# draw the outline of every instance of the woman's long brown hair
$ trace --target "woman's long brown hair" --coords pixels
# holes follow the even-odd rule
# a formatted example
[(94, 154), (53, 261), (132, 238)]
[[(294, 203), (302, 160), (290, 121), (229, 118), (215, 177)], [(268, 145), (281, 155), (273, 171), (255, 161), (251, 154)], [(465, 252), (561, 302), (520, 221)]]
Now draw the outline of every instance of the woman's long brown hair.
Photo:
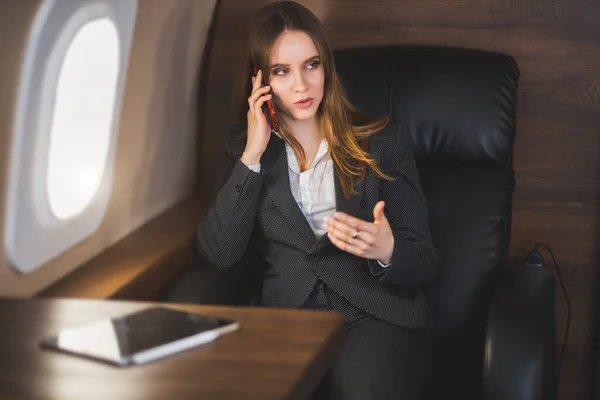
[[(260, 10), (255, 17), (248, 40), (239, 78), (237, 94), (234, 98), (234, 106), (239, 107), (239, 120), (246, 120), (247, 100), (252, 90), (251, 78), (255, 66), (263, 71), (263, 80), (269, 83), (270, 73), (270, 56), (274, 42), (285, 30), (302, 31), (309, 35), (317, 47), (325, 74), (324, 96), (318, 110), (321, 130), (329, 146), (329, 153), (338, 174), (345, 198), (356, 193), (354, 184), (364, 177), (367, 166), (377, 175), (388, 180), (392, 179), (383, 173), (368, 152), (368, 137), (384, 128), (389, 122), (389, 117), (374, 118), (360, 111), (350, 103), (336, 72), (332, 51), (322, 23), (308, 9), (292, 1), (280, 1), (269, 4)], [(285, 142), (290, 145), (299, 161), (299, 165), (305, 165), (306, 156), (302, 147), (290, 132), (284, 121), (279, 117), (279, 133)]]

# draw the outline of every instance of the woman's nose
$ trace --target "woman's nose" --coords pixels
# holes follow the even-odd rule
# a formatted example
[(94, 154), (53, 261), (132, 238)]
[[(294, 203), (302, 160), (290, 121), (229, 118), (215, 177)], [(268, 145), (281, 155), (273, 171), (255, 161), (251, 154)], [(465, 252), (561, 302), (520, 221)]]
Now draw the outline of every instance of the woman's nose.
[(301, 93), (307, 90), (306, 83), (303, 74), (300, 72), (295, 72), (294, 75), (292, 86), (292, 90), (295, 92)]

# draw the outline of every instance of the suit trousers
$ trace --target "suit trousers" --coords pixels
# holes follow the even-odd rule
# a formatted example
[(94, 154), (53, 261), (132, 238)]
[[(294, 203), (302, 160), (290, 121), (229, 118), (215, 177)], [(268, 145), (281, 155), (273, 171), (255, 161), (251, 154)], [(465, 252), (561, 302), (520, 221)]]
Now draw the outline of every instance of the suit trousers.
[(346, 342), (338, 359), (328, 372), (311, 398), (313, 400), (417, 400), (426, 392), (432, 381), (433, 367), (433, 343), (431, 330), (427, 328), (411, 329), (402, 328), (374, 318), (370, 318), (360, 322), (349, 329)]

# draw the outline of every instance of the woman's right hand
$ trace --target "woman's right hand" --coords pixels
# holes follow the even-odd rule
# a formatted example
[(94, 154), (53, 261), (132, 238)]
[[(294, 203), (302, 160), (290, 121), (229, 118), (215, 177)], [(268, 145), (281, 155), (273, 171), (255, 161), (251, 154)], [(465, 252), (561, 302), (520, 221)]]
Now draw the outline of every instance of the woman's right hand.
[(248, 124), (247, 141), (245, 149), (240, 160), (246, 165), (260, 164), (260, 159), (265, 150), (270, 139), (271, 129), (265, 115), (262, 110), (262, 106), (266, 101), (271, 99), (271, 95), (269, 94), (270, 86), (261, 87), (262, 77), (262, 72), (260, 69), (256, 76), (252, 76), (252, 85), (253, 83), (252, 93), (248, 99), (249, 106), (249, 110), (247, 114)]

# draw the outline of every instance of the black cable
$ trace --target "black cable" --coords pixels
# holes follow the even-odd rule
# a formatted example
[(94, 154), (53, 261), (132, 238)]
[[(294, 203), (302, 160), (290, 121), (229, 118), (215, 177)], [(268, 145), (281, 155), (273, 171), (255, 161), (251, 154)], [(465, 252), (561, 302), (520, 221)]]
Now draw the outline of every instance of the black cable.
[(557, 368), (556, 375), (556, 381), (558, 385), (559, 377), (563, 360), (570, 327), (571, 317), (571, 305), (569, 297), (567, 293), (559, 267), (554, 254), (549, 246), (544, 243), (537, 243), (534, 247), (533, 252), (538, 253), (538, 249), (542, 247), (546, 248), (550, 252), (557, 274), (562, 291), (564, 296), (566, 300), (568, 310), (566, 327)]

